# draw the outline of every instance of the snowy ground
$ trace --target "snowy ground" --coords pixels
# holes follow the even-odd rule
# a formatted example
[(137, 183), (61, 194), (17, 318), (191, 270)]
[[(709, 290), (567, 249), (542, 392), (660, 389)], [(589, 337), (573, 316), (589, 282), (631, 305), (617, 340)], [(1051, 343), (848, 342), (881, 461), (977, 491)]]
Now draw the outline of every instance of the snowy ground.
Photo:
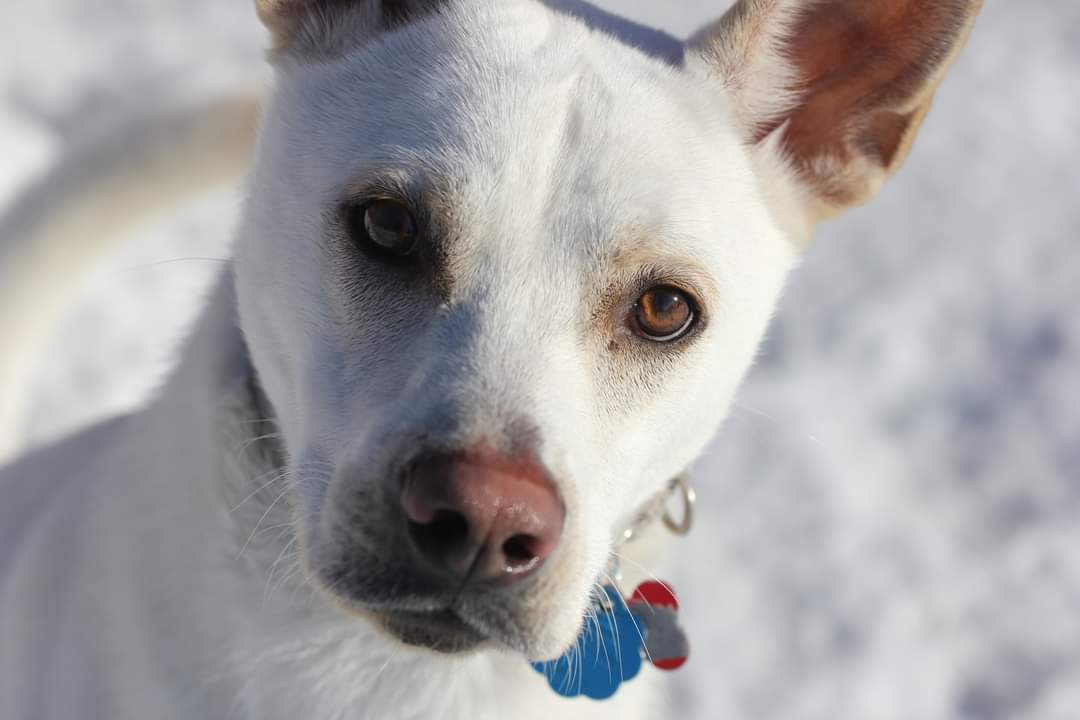
[[(971, 43), (947, 80), (908, 165), (878, 201), (825, 228), (790, 287), (762, 360), (745, 387), (737, 410), (696, 473), (703, 520), (690, 539), (677, 544), (676, 580), (688, 610), (696, 654), (687, 670), (673, 678), (679, 718), (770, 720), (1077, 719), (1080, 711), (1080, 253), (1080, 8), (1076, 0), (989, 1)], [(20, 191), (145, 104), (173, 104), (264, 81), (259, 51), (263, 39), (246, 0), (41, 0), (0, 5), (0, 206), (9, 209)], [(205, 259), (158, 263), (166, 258), (220, 257), (237, 200), (233, 191), (212, 192), (140, 231), (90, 273), (40, 360), (27, 427), (36, 440), (135, 402), (162, 371), (170, 342), (217, 263)], [(680, 33), (721, 8), (722, 0), (610, 0), (607, 4)]]

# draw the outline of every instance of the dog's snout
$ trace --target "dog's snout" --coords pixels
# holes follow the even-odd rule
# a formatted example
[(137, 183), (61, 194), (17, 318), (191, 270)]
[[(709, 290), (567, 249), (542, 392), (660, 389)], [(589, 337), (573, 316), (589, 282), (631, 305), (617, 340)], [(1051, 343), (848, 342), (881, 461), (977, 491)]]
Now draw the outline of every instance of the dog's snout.
[(522, 578), (538, 567), (557, 547), (563, 528), (564, 508), (549, 475), (536, 460), (488, 453), (463, 453), (431, 456), (413, 464), (403, 479), (401, 499), (410, 540), (421, 559), (432, 570), (457, 581), (511, 581)]

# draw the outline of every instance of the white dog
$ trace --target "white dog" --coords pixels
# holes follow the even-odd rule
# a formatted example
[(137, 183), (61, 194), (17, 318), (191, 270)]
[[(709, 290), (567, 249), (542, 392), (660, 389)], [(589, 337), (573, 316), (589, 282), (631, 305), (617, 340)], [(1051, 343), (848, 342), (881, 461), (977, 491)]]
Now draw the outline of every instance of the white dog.
[(0, 474), (0, 718), (5, 720), (151, 718), (661, 718), (662, 675), (645, 671), (606, 702), (562, 699), (527, 662), (555, 659), (574, 646), (631, 528), (713, 436), (752, 360), (784, 281), (816, 222), (870, 197), (902, 161), (946, 67), (970, 31), (980, 0), (744, 0), (685, 43), (568, 0), (259, 0), (258, 12), (273, 34), (277, 85), (265, 107), (231, 272), (221, 279), (169, 382), (150, 406), (26, 457)]

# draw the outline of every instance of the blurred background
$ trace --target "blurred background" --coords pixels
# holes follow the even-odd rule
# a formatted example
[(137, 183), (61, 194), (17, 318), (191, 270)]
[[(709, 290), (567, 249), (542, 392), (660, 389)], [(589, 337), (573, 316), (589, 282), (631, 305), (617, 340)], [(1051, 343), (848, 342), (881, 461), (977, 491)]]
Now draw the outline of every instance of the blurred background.
[[(695, 656), (672, 680), (673, 718), (772, 720), (1080, 719), (1080, 88), (1080, 4), (1074, 0), (988, 1), (973, 37), (945, 82), (907, 165), (876, 201), (825, 227), (794, 277), (760, 360), (722, 434), (695, 469), (701, 519), (690, 538), (676, 543), (670, 575), (684, 600)], [(209, 281), (220, 271), (241, 195), (232, 162), (247, 152), (244, 127), (213, 125), (215, 107), (262, 92), (268, 81), (261, 54), (266, 41), (247, 0), (38, 0), (0, 6), (0, 458), (139, 403), (162, 377)], [(682, 35), (726, 9), (724, 0), (608, 0), (599, 4)], [(145, 198), (116, 178), (157, 177), (196, 159), (212, 170), (163, 194), (149, 179)], [(110, 214), (108, 205), (135, 197), (148, 209), (136, 218)], [(190, 139), (211, 138), (205, 157), (189, 156)], [(149, 162), (137, 163), (141, 147), (157, 148)], [(45, 264), (53, 275), (35, 286)]]

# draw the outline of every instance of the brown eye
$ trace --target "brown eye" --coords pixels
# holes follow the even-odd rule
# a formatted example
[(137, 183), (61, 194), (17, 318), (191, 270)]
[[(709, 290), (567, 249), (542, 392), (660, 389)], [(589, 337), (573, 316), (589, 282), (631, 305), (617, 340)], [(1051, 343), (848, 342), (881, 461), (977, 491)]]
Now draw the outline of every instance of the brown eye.
[(401, 259), (411, 254), (417, 246), (417, 224), (411, 211), (404, 204), (391, 200), (376, 200), (350, 208), (348, 212), (348, 229), (352, 237), (364, 250), (388, 259)]
[(672, 286), (662, 285), (648, 289), (639, 299), (635, 305), (633, 319), (635, 327), (641, 335), (652, 341), (661, 342), (670, 342), (682, 337), (692, 328), (695, 318), (693, 302), (688, 294)]

